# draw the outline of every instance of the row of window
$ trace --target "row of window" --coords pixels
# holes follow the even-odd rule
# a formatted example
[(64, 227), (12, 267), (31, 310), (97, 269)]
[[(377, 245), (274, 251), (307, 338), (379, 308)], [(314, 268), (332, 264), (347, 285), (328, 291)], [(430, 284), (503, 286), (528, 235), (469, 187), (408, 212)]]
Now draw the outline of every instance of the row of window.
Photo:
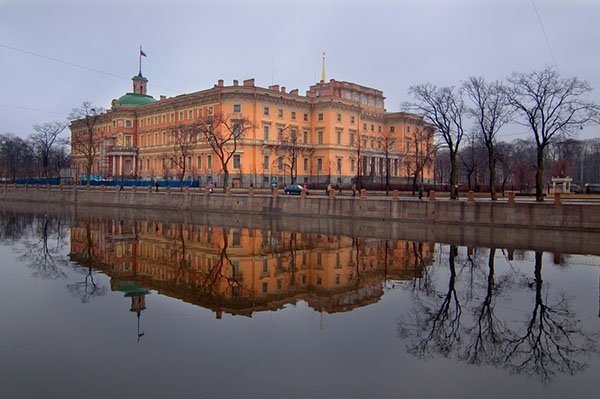
[[(371, 170), (380, 175), (383, 170), (384, 158), (371, 158), (363, 157), (363, 171), (370, 173)], [(282, 172), (289, 171), (291, 164), (289, 159), (280, 155), (276, 160), (277, 166), (277, 171)], [(335, 164), (331, 163), (327, 166), (327, 172), (334, 172), (341, 173), (342, 171), (343, 157), (336, 157)], [(399, 175), (401, 165), (401, 161), (397, 159), (392, 159), (390, 164), (391, 174), (395, 176)], [(325, 164), (323, 157), (316, 157), (315, 162), (316, 172), (323, 172)], [(272, 164), (271, 157), (268, 155), (264, 155), (263, 162), (263, 171), (270, 171)], [(309, 174), (311, 167), (310, 159), (306, 157), (302, 158), (303, 164), (302, 171)], [(356, 159), (349, 158), (350, 172), (355, 172), (357, 166)], [(298, 164), (294, 165), (294, 170), (297, 170)], [(299, 163), (300, 159), (296, 161)]]
[[(263, 109), (263, 116), (271, 116), (271, 112), (270, 107), (264, 106)], [(238, 113), (241, 112), (241, 104), (234, 104), (234, 113)], [(280, 108), (277, 111), (277, 118), (284, 118), (284, 110)], [(297, 120), (297, 115), (296, 111), (290, 111), (290, 116), (291, 120)], [(317, 121), (324, 121), (324, 113), (317, 113)], [(309, 113), (303, 113), (303, 121), (308, 123), (309, 119)], [(342, 123), (342, 114), (337, 112), (336, 117), (336, 121)], [(353, 124), (355, 123), (355, 116), (350, 114), (350, 123)]]
[[(263, 115), (266, 116), (271, 116), (271, 108), (264, 105), (263, 110)], [(279, 108), (278, 110), (277, 108), (277, 117), (280, 118), (284, 118), (284, 110)], [(293, 120), (297, 120), (297, 112), (295, 111), (290, 111), (290, 119)], [(234, 113), (241, 112), (241, 105), (239, 104), (234, 104)], [(307, 113), (302, 113), (304, 122), (308, 122), (309, 120), (309, 114)], [(238, 110), (240, 111), (236, 111), (236, 109)]]
[[(140, 172), (149, 172), (161, 165), (163, 170), (177, 168), (182, 170), (183, 164), (182, 156), (177, 159), (173, 158), (165, 158), (152, 160), (150, 159), (140, 160)], [(276, 161), (277, 170), (282, 173), (290, 169), (291, 165), (289, 161), (286, 157), (280, 156), (273, 160), (273, 165), (270, 155), (264, 155), (263, 160), (263, 170), (269, 172)], [(383, 158), (371, 158), (363, 157), (363, 170), (367, 172), (373, 171), (380, 174), (383, 169)], [(203, 155), (197, 155), (195, 166), (193, 163), (194, 157), (188, 156), (186, 162), (186, 168), (188, 171), (194, 168), (198, 171), (203, 171)], [(342, 168), (343, 158), (337, 157), (335, 163), (328, 165), (328, 172), (333, 172), (334, 168), (337, 173), (342, 172)], [(398, 175), (401, 165), (400, 160), (393, 159), (390, 166), (392, 175)], [(241, 154), (234, 154), (233, 159), (233, 170), (241, 170)], [(315, 160), (316, 172), (324, 172), (324, 159), (318, 156)], [(307, 157), (302, 158), (303, 164), (303, 172), (307, 173), (310, 172), (310, 159)], [(206, 170), (211, 172), (213, 161), (212, 155), (208, 154), (206, 156)], [(356, 167), (356, 159), (349, 159), (350, 171), (355, 173)], [(131, 171), (131, 160), (127, 159), (125, 162), (125, 171)], [(296, 160), (299, 164), (300, 159)], [(298, 165), (296, 163), (295, 171)]]
[[(184, 111), (175, 112), (168, 114), (163, 114), (145, 118), (140, 118), (139, 123), (139, 128), (155, 126), (161, 124), (187, 121), (191, 121), (197, 118), (200, 118), (204, 116), (210, 116), (214, 114), (214, 107), (212, 106), (207, 107), (192, 109)], [(114, 127), (114, 120), (113, 125)]]
[[(141, 172), (149, 172), (156, 168), (157, 171), (159, 164), (164, 171), (168, 168), (172, 169), (176, 167), (181, 169), (183, 165), (183, 159), (180, 155), (177, 160), (174, 157), (157, 159), (152, 160), (148, 158), (144, 160), (141, 158), (139, 166)], [(187, 157), (185, 166), (187, 170), (195, 168), (198, 171), (203, 171), (203, 159), (206, 159), (206, 163), (205, 167), (207, 171), (211, 171), (213, 166), (213, 159), (212, 155), (209, 154), (205, 155), (198, 155), (194, 157), (191, 156)], [(239, 169), (241, 166), (241, 154), (234, 154), (233, 161), (234, 159), (234, 169)], [(194, 158), (197, 160), (194, 166), (193, 162)]]

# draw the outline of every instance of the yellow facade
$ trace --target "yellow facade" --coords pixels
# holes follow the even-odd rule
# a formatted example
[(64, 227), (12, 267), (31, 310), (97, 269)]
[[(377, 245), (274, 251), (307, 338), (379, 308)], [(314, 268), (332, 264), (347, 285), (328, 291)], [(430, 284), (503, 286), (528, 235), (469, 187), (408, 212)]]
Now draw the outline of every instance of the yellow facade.
[[(172, 130), (178, 126), (194, 125), (216, 114), (233, 121), (241, 119), (249, 121), (249, 128), (244, 130), (234, 155), (227, 165), (232, 186), (270, 187), (273, 180), (280, 185), (291, 183), (291, 164), (295, 164), (296, 183), (309, 185), (340, 184), (347, 187), (359, 179), (362, 184), (383, 183), (387, 172), (392, 184), (406, 183), (415, 168), (411, 166), (424, 148), (433, 148), (433, 128), (416, 115), (402, 112), (389, 113), (385, 111), (383, 92), (351, 83), (332, 80), (311, 86), (304, 96), (276, 85), (265, 88), (255, 86), (253, 78), (240, 84), (236, 81), (229, 87), (221, 80), (211, 89), (143, 104), (129, 104), (113, 100), (111, 109), (101, 115), (94, 127), (93, 133), (98, 141), (98, 149), (92, 173), (106, 179), (178, 180), (182, 173), (182, 152), (178, 152)], [(189, 154), (184, 156), (185, 167), (184, 180), (199, 181), (201, 186), (222, 183), (223, 168), (218, 158), (206, 140), (201, 137), (189, 147)], [(84, 175), (86, 160), (77, 148), (72, 146), (72, 166)], [(85, 137), (89, 129), (83, 119), (71, 122), (72, 138)], [(134, 95), (146, 96), (145, 78), (134, 77)], [(422, 174), (425, 182), (433, 178), (433, 162), (427, 162)], [(289, 138), (293, 133), (297, 138), (291, 146)]]

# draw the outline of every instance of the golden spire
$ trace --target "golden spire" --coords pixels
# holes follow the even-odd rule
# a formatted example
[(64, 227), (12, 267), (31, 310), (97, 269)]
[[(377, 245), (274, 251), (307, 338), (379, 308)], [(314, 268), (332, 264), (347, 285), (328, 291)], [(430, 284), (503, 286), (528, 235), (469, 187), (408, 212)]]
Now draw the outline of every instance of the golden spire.
[(324, 84), (325, 80), (325, 52), (323, 52), (323, 58), (322, 75), (322, 80), (321, 80)]

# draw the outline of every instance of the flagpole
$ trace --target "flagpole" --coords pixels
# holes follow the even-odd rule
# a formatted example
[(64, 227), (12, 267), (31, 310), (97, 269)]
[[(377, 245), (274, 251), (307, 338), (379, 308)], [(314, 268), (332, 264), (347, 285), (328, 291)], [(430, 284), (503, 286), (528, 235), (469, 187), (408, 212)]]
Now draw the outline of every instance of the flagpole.
[(141, 64), (142, 48), (140, 44), (139, 62), (139, 74), (141, 77)]

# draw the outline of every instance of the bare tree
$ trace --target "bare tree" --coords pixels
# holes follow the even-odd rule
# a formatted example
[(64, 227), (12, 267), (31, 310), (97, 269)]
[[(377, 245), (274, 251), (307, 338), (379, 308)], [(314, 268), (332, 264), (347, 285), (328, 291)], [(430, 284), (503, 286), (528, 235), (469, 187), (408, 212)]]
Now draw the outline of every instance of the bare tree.
[(199, 121), (195, 126), (211, 147), (213, 151), (220, 160), (223, 174), (223, 188), (228, 187), (229, 171), (228, 164), (236, 152), (239, 144), (245, 133), (253, 127), (251, 121), (245, 117), (235, 116), (228, 116), (218, 113), (217, 114), (208, 116)]
[(516, 121), (520, 124), (529, 127), (535, 138), (536, 144), (537, 165), (536, 176), (536, 197), (537, 201), (543, 201), (544, 185), (543, 177), (544, 169), (544, 151), (553, 139), (560, 134), (568, 135), (573, 133), (574, 129), (582, 127), (590, 123), (598, 121), (599, 107), (594, 103), (585, 98), (592, 90), (591, 86), (585, 81), (581, 81), (576, 78), (564, 79), (554, 70), (549, 67), (543, 70), (526, 73), (514, 73), (507, 79), (510, 85), (506, 90), (507, 98), (510, 104), (521, 118)]
[(70, 155), (68, 152), (68, 140), (61, 140), (58, 146), (55, 145), (50, 152), (49, 161), (49, 171), (50, 175), (59, 176), (60, 174), (60, 170), (69, 166), (70, 164)]
[(433, 143), (433, 129), (419, 128), (418, 127), (414, 129), (413, 128), (411, 140), (407, 141), (407, 146), (404, 157), (406, 168), (408, 175), (413, 177), (412, 191), (413, 195), (417, 187), (419, 177), (421, 186), (423, 181), (423, 173), (426, 167), (432, 167), (438, 146)]
[(173, 161), (175, 165), (179, 170), (180, 189), (183, 190), (183, 182), (188, 166), (188, 159), (192, 154), (194, 149), (198, 143), (198, 139), (201, 137), (201, 133), (193, 124), (179, 124), (170, 128), (169, 131), (173, 141), (173, 148), (175, 153)]
[(49, 176), (49, 167), (51, 155), (54, 145), (61, 142), (59, 136), (67, 126), (67, 122), (61, 121), (56, 121), (33, 126), (36, 133), (29, 136), (29, 141), (31, 142), (34, 153), (41, 164), (42, 176), (47, 180)]
[(287, 126), (278, 130), (279, 149), (285, 153), (284, 167), (288, 169), (290, 174), (291, 184), (295, 184), (297, 177), (297, 169), (298, 157), (301, 153), (301, 149), (298, 137), (298, 129)]
[(478, 77), (470, 76), (467, 81), (463, 83), (463, 89), (471, 101), (472, 105), (467, 110), (471, 117), (477, 121), (479, 135), (487, 150), (488, 154), (489, 179), (490, 187), (490, 195), (492, 200), (497, 200), (497, 195), (495, 187), (496, 181), (496, 154), (495, 147), (497, 134), (504, 124), (508, 123), (512, 116), (511, 109), (509, 108), (505, 90), (500, 82), (486, 83), (482, 77)]
[(385, 129), (379, 133), (380, 139), (380, 144), (384, 155), (384, 159), (383, 172), (385, 179), (385, 183), (386, 195), (389, 195), (390, 188), (391, 164), (393, 157), (396, 153), (396, 139), (395, 134), (387, 129)]
[(505, 192), (505, 187), (511, 176), (513, 171), (514, 163), (514, 156), (513, 145), (507, 142), (502, 141), (497, 143), (496, 142), (494, 153), (495, 151), (495, 158), (501, 174), (501, 191), (503, 197)]
[(572, 167), (572, 174), (568, 175), (573, 177), (575, 182), (583, 186), (586, 183), (596, 183), (600, 182), (600, 159), (599, 155), (600, 151), (600, 139), (578, 140), (567, 138), (565, 139), (556, 141), (549, 147), (554, 149), (554, 156), (549, 158), (553, 160), (564, 160), (569, 162)]
[[(90, 185), (90, 176), (92, 173), (94, 163), (99, 152), (101, 143), (103, 138), (96, 128), (100, 118), (104, 112), (103, 108), (94, 106), (89, 102), (84, 102), (81, 107), (72, 110), (70, 118), (76, 120), (71, 124), (73, 132), (71, 142), (72, 148), (74, 153), (82, 155), (85, 160), (85, 168), (87, 176), (87, 185)], [(83, 129), (79, 130), (73, 130), (74, 124), (80, 121), (83, 123)]]
[(466, 173), (467, 174), (468, 188), (470, 191), (472, 188), (472, 179), (474, 175), (477, 183), (478, 172), (476, 172), (480, 171), (480, 166), (485, 162), (485, 158), (482, 153), (483, 148), (477, 145), (475, 139), (474, 134), (471, 134), (469, 138), (470, 138), (470, 145), (462, 149), (459, 153), (459, 158)]
[(335, 172), (335, 167), (336, 167), (333, 161), (334, 160), (329, 159), (326, 165), (327, 169), (327, 184), (331, 184), (332, 183), (331, 179)]
[(354, 147), (356, 156), (356, 169), (355, 182), (358, 189), (362, 189), (363, 185), (362, 176), (363, 178), (364, 173), (362, 165), (361, 155), (363, 147), (366, 147), (366, 137), (363, 137), (358, 128), (356, 132), (352, 132), (350, 136), (350, 145)]
[(14, 182), (17, 177), (29, 177), (33, 175), (35, 171), (34, 169), (35, 161), (30, 143), (18, 137), (11, 134), (0, 135), (0, 172), (3, 178), (7, 178)]
[(450, 158), (449, 160), (448, 150), (444, 148), (440, 148), (434, 155), (434, 179), (438, 184), (443, 185), (448, 184), (451, 171)]
[(529, 163), (522, 161), (518, 161), (513, 164), (511, 169), (512, 175), (520, 190), (524, 191), (532, 185), (532, 182), (534, 182), (536, 171), (535, 167)]
[(405, 107), (421, 115), (428, 122), (434, 125), (442, 139), (445, 143), (449, 150), (451, 169), (450, 177), (451, 189), (451, 199), (458, 199), (458, 194), (454, 189), (457, 183), (457, 156), (460, 143), (464, 134), (462, 119), (464, 108), (462, 97), (457, 93), (453, 87), (438, 87), (429, 83), (409, 87), (409, 93), (415, 97), (416, 102), (410, 103), (406, 103)]

